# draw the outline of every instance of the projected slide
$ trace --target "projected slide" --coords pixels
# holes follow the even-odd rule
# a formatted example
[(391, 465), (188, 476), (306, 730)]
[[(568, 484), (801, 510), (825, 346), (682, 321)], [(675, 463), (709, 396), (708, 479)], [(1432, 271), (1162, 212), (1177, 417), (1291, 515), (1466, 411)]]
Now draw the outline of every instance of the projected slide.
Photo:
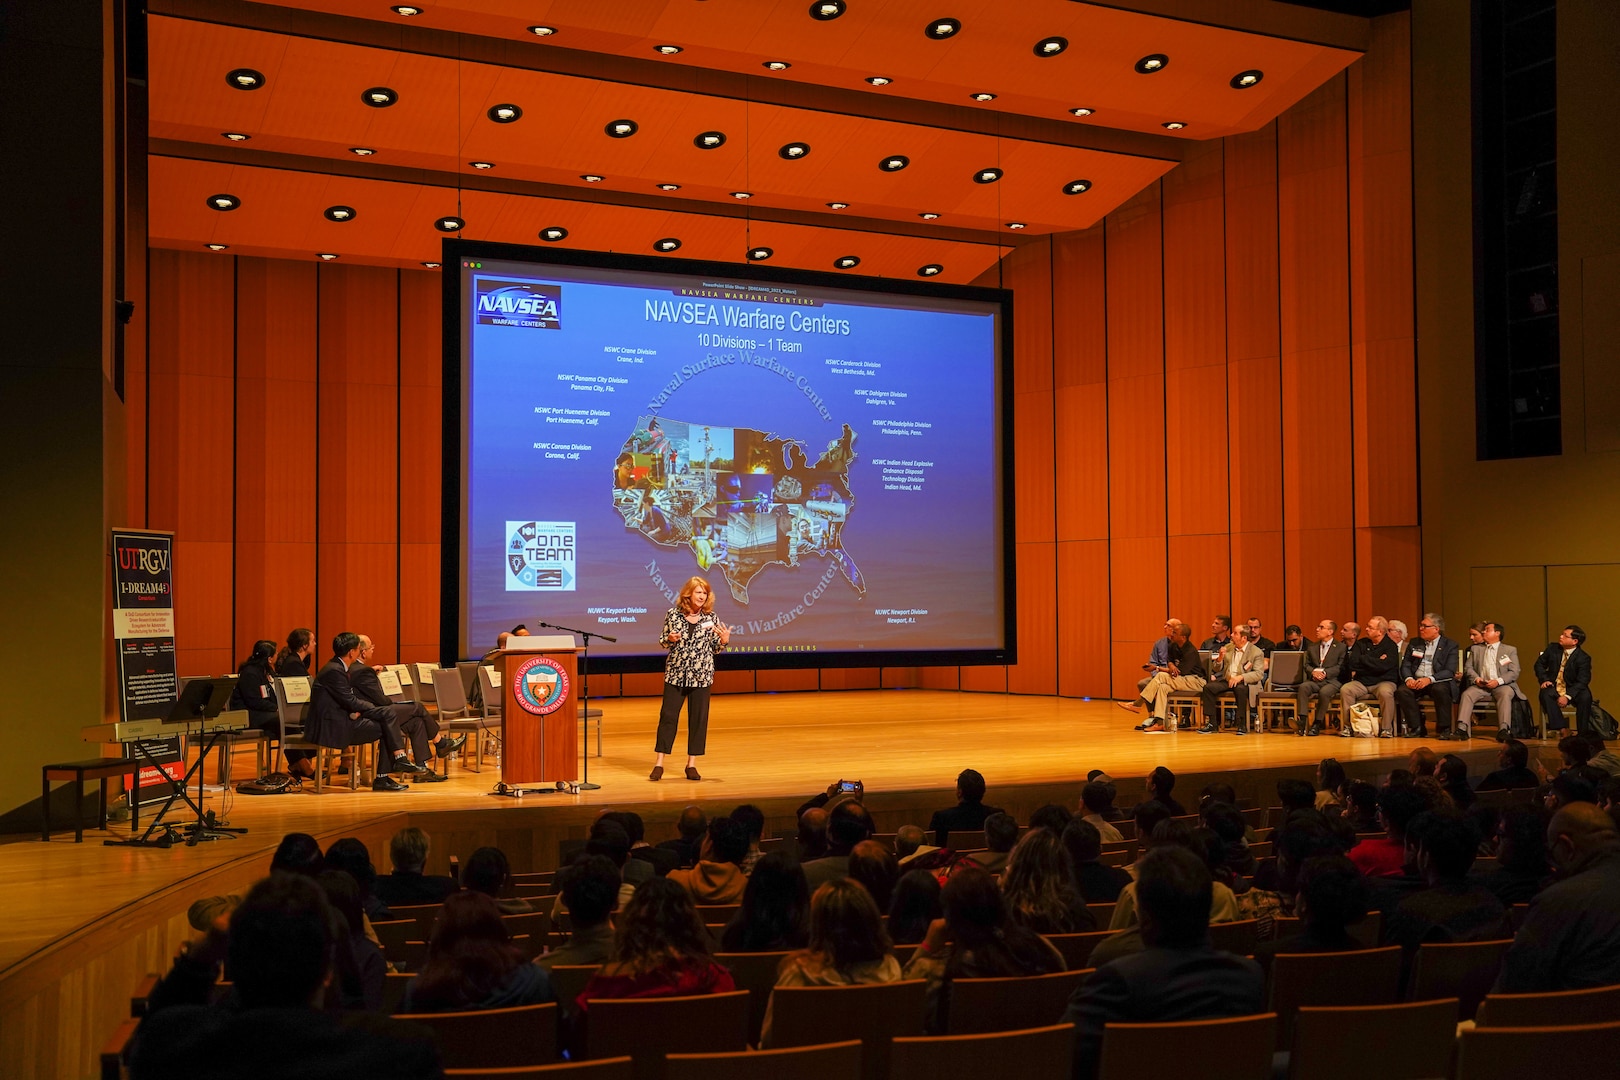
[(768, 666), (836, 662), (879, 663), (899, 654), (985, 652), (984, 663), (1007, 649), (1003, 522), (1001, 343), (1006, 316), (1000, 300), (910, 295), (793, 282), (738, 279), (734, 268), (703, 274), (463, 257), (460, 261), (462, 414), (460, 655), (478, 655), (513, 624), (546, 621), (613, 634), (619, 642), (593, 646), (593, 658), (662, 658), (657, 640), (664, 613), (689, 577), (703, 576), (716, 592), (716, 614), (734, 628), (730, 654)]

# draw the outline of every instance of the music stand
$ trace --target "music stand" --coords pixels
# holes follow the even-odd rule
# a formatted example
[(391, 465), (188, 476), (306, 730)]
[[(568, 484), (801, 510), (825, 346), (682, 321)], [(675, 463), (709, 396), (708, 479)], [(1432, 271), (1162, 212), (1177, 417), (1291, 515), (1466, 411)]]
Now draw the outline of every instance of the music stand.
[[(203, 767), (211, 750), (226, 732), (221, 728), (208, 733), (201, 730), (204, 721), (216, 718), (224, 711), (236, 687), (237, 676), (189, 679), (182, 687), (176, 701), (165, 718), (164, 724), (187, 728), (194, 724), (198, 726), (199, 753), (178, 784), (171, 783), (173, 790), (155, 814), (147, 830), (138, 838), (104, 842), (110, 846), (171, 846), (175, 838), (172, 825), (163, 824), (162, 819), (178, 797), (196, 811), (197, 821), (187, 826), (186, 846), (194, 846), (201, 840), (230, 839), (249, 830), (242, 828), (227, 828), (211, 821), (202, 806), (205, 796)], [(198, 796), (194, 803), (186, 789), (194, 772), (197, 776)], [(159, 765), (141, 744), (136, 747), (154, 766)], [(153, 832), (161, 826), (166, 832), (157, 840), (151, 840)]]

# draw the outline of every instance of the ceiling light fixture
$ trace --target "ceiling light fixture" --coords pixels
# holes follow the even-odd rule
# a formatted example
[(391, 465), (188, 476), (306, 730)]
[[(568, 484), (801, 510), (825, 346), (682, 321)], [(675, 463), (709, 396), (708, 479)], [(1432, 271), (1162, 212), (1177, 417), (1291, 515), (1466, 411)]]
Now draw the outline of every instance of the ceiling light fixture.
[(323, 212), (323, 216), (330, 221), (342, 223), (353, 220), (357, 215), (355, 209), (349, 206), (341, 205), (334, 205), (326, 208)]
[(892, 155), (882, 159), (879, 163), (880, 170), (887, 172), (897, 172), (906, 168), (910, 163), (909, 158), (903, 155)]
[(919, 268), (917, 272), (919, 276), (926, 277), (936, 276), (943, 272), (943, 266), (939, 264), (928, 264)]
[(842, 210), (848, 208), (850, 204), (846, 202), (837, 201), (833, 201), (826, 204), (828, 208), (835, 210)]
[(1264, 77), (1264, 73), (1256, 69), (1251, 69), (1239, 73), (1233, 76), (1229, 84), (1233, 89), (1248, 89), (1258, 84)]
[(655, 241), (653, 246), (656, 251), (664, 253), (673, 252), (681, 247), (681, 242), (678, 238), (670, 237), (665, 237)]
[(1027, 224), (1023, 222), (1009, 222), (1005, 224), (1008, 229), (1016, 231), (1022, 230), (1026, 228)]
[(931, 221), (939, 219), (941, 215), (937, 212), (920, 212), (918, 216), (922, 219)]
[(773, 71), (782, 71), (790, 69), (792, 66), (790, 62), (776, 60), (762, 62), (762, 66), (768, 70)]
[(1095, 110), (1090, 107), (1074, 107), (1069, 110), (1071, 114), (1077, 117), (1086, 117), (1094, 114)]
[(391, 88), (380, 86), (365, 89), (361, 95), (361, 99), (366, 105), (376, 108), (388, 108), (398, 102), (399, 94)]
[(753, 193), (745, 191), (734, 191), (730, 193), (731, 197), (740, 201), (745, 201), (751, 198)]
[(502, 103), (490, 107), (486, 114), (491, 121), (504, 124), (516, 122), (523, 114), (521, 107), (511, 103)]
[(439, 269), (442, 264), (436, 261), (425, 261), (420, 264), (425, 268), (430, 269)]
[(219, 243), (210, 243), (205, 245), (208, 250), (217, 252), (227, 250), (230, 245)]
[(890, 85), (893, 81), (891, 77), (883, 76), (871, 76), (865, 78), (865, 81), (874, 86), (883, 86)]
[(461, 217), (451, 215), (441, 217), (435, 220), (434, 227), (439, 231), (449, 233), (458, 232), (464, 229), (466, 223)]
[(971, 100), (978, 102), (989, 102), (995, 100), (998, 95), (988, 92), (979, 92), (971, 95)]
[(361, 147), (351, 147), (349, 152), (357, 156), (365, 157), (374, 155), (378, 152), (373, 148)]
[(212, 209), (223, 212), (233, 211), (241, 205), (241, 201), (236, 195), (222, 193), (209, 196), (206, 200), (207, 205)]
[(560, 226), (550, 226), (540, 230), (538, 234), (539, 238), (547, 242), (557, 242), (565, 239), (568, 235), (568, 230)]
[(405, 17), (413, 17), (423, 13), (423, 9), (419, 7), (408, 5), (395, 5), (390, 8), (391, 11), (400, 16)]
[(244, 142), (249, 140), (251, 136), (245, 133), (231, 132), (222, 132), (222, 137), (229, 141), (238, 142)]
[(604, 175), (594, 174), (581, 174), (580, 178), (588, 183), (599, 183), (605, 180)]
[(679, 46), (671, 44), (661, 44), (654, 47), (654, 51), (662, 55), (670, 56), (678, 54), (682, 52), (683, 48)]
[(780, 157), (787, 160), (798, 160), (808, 155), (811, 149), (807, 143), (799, 142), (794, 142), (781, 146), (778, 152)]
[(538, 37), (547, 37), (557, 34), (556, 28), (545, 25), (534, 25), (527, 28), (528, 32)]
[(604, 128), (605, 134), (612, 138), (627, 138), (637, 133), (639, 127), (635, 121), (628, 119), (618, 119), (608, 123)]
[(671, 192), (679, 190), (682, 185), (671, 183), (662, 183), (657, 185), (657, 188), (662, 191)]
[(265, 76), (259, 71), (248, 68), (237, 68), (227, 73), (226, 80), (229, 85), (236, 89), (246, 91), (257, 90), (265, 84)]
[(773, 249), (769, 247), (762, 246), (751, 248), (747, 253), (747, 258), (751, 261), (762, 261), (770, 259), (774, 253)]
[(333, 261), (339, 258), (339, 255), (335, 253), (318, 253), (318, 258), (324, 261)]
[(1061, 36), (1052, 36), (1039, 41), (1032, 47), (1035, 55), (1041, 57), (1050, 57), (1058, 55), (1065, 51), (1069, 45), (1068, 39)]
[(693, 142), (699, 149), (708, 150), (716, 149), (724, 144), (726, 140), (725, 133), (718, 131), (705, 131), (695, 136)]
[(1184, 129), (1187, 125), (1185, 121), (1166, 121), (1160, 125), (1168, 130), (1176, 131)]
[(943, 40), (951, 38), (961, 30), (961, 24), (959, 20), (953, 18), (933, 19), (927, 24), (924, 30), (925, 36), (935, 40)]
[(834, 267), (838, 269), (851, 269), (859, 265), (861, 261), (859, 257), (851, 255), (847, 255), (835, 259), (833, 263)]
[(820, 21), (829, 21), (835, 19), (844, 14), (847, 8), (846, 0), (817, 0), (809, 6), (809, 14), (811, 18)]
[(1143, 74), (1151, 74), (1162, 70), (1168, 65), (1169, 57), (1165, 54), (1150, 54), (1143, 57), (1136, 62), (1134, 67), (1137, 72)]
[(1067, 195), (1076, 195), (1084, 193), (1092, 188), (1092, 181), (1085, 179), (1077, 179), (1067, 182), (1063, 187), (1063, 193)]
[(1003, 169), (993, 167), (979, 170), (974, 173), (973, 178), (973, 182), (981, 184), (987, 184), (997, 182), (1003, 175)]
[(472, 161), (467, 164), (473, 169), (483, 171), (490, 170), (495, 167), (494, 163), (483, 161)]

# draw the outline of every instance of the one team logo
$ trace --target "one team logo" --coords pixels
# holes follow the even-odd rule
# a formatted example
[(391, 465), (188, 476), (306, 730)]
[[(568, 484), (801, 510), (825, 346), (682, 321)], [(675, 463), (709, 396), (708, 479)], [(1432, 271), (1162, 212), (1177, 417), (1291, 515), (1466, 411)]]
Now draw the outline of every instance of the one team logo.
[(507, 571), (505, 582), (505, 591), (575, 591), (577, 574), (575, 522), (535, 521), (507, 521), (506, 526), (507, 539), (504, 554)]
[(561, 285), (544, 285), (528, 282), (478, 278), (475, 283), (474, 313), (478, 325), (509, 326), (536, 329), (560, 329), (562, 290)]
[(559, 709), (567, 695), (569, 683), (566, 671), (549, 657), (537, 656), (524, 661), (519, 667), (516, 676), (515, 696), (518, 704), (524, 711), (539, 716), (547, 715)]

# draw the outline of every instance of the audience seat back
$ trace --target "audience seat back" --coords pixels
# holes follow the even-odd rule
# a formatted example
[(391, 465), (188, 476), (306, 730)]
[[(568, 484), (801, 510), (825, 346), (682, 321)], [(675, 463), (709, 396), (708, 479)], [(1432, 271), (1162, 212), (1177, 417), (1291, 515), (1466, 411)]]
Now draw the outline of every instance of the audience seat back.
[(669, 1054), (665, 1060), (664, 1080), (757, 1080), (763, 1076), (773, 1080), (836, 1080), (860, 1075), (862, 1046), (859, 1039), (813, 1046), (710, 1054)]
[(633, 1058), (636, 1080), (660, 1080), (665, 1053), (712, 1053), (745, 1051), (749, 996), (745, 990), (717, 994), (633, 999), (592, 999), (586, 1025), (587, 1055), (591, 1057), (626, 1054)]
[(1480, 1028), (1460, 1031), (1456, 1080), (1517, 1080), (1573, 1074), (1582, 1075), (1606, 1060), (1612, 1064), (1620, 1058), (1620, 1023), (1568, 1027)]
[(1033, 1078), (1062, 1077), (1070, 1074), (1076, 1028), (1071, 1024), (1056, 1024), (1034, 1028), (1000, 1032), (929, 1037), (901, 1037), (894, 1040), (890, 1051), (893, 1080), (925, 1077), (983, 1077), (1001, 1075)]
[(1385, 948), (1333, 953), (1278, 954), (1272, 958), (1269, 1005), (1278, 1018), (1279, 1050), (1290, 1045), (1292, 1017), (1301, 1006), (1365, 1006), (1391, 1004), (1397, 1002), (1402, 955), (1402, 951), (1397, 945)]
[(437, 1036), (445, 1068), (507, 1068), (547, 1064), (557, 1059), (557, 1004), (549, 1003), (509, 1008), (446, 1013), (400, 1014), (400, 1019), (431, 1028)]
[(1093, 969), (1085, 968), (1035, 976), (995, 978), (957, 978), (952, 981), (947, 1035), (961, 1035), (1020, 1030), (1028, 1027), (1059, 1023), (1063, 1019), (1070, 997)]
[(553, 965), (549, 969), (553, 991), (564, 1013), (570, 1015), (574, 1013), (576, 999), (589, 981), (600, 969), (600, 965)]
[[(1098, 944), (1112, 935), (1114, 931), (1102, 930), (1094, 932), (1044, 935), (1046, 940), (1062, 955), (1067, 969), (1073, 971), (1089, 967), (1091, 954)], [(1100, 921), (1098, 925), (1106, 925)]]
[(1248, 919), (1221, 923), (1210, 923), (1209, 928), (1210, 941), (1214, 948), (1242, 956), (1252, 955), (1259, 940), (1259, 919)]
[(1455, 1002), (1448, 998), (1435, 1001), (1368, 1006), (1328, 1007), (1302, 1007), (1293, 1018), (1292, 1050), (1289, 1061), (1289, 1080), (1365, 1080), (1369, 1074), (1368, 1050), (1373, 1047), (1389, 1047), (1392, 1052), (1379, 1054), (1375, 1071), (1380, 1080), (1426, 1080), (1450, 1076), (1455, 1040)]
[(1476, 1016), (1478, 1027), (1512, 1027), (1571, 1026), (1620, 1021), (1620, 984), (1602, 987), (1547, 993), (1515, 994), (1490, 994), (1483, 999)]
[(752, 953), (716, 953), (713, 959), (731, 972), (736, 988), (750, 992), (750, 1008), (748, 1038), (750, 1045), (757, 1045), (767, 1007), (776, 982), (780, 964), (790, 953), (783, 951)]
[[(1378, 911), (1370, 911), (1362, 921), (1346, 928), (1348, 935), (1357, 941), (1366, 949), (1377, 949), (1380, 944), (1382, 928), (1382, 913)], [(1296, 917), (1278, 915), (1273, 917), (1276, 939), (1281, 940), (1294, 936), (1302, 932), (1303, 926), (1302, 920)]]
[(1163, 1023), (1128, 1024), (1110, 1023), (1105, 1027), (1097, 1080), (1141, 1080), (1145, 1077), (1196, 1077), (1200, 1080), (1254, 1080), (1270, 1076), (1278, 1017), (1273, 1012), (1244, 1017)]
[(778, 987), (772, 998), (772, 1044), (779, 1047), (813, 1045), (834, 1036), (860, 1038), (864, 1046), (861, 1076), (866, 1080), (885, 1080), (889, 1075), (889, 1049), (892, 1038), (923, 1034), (926, 983), (921, 980), (906, 980), (888, 983), (831, 987)]
[(1472, 1020), (1480, 1004), (1493, 986), (1512, 939), (1479, 942), (1443, 943), (1423, 943), (1413, 958), (1407, 999), (1416, 1001), (1447, 997), (1458, 998), (1459, 1020)]

